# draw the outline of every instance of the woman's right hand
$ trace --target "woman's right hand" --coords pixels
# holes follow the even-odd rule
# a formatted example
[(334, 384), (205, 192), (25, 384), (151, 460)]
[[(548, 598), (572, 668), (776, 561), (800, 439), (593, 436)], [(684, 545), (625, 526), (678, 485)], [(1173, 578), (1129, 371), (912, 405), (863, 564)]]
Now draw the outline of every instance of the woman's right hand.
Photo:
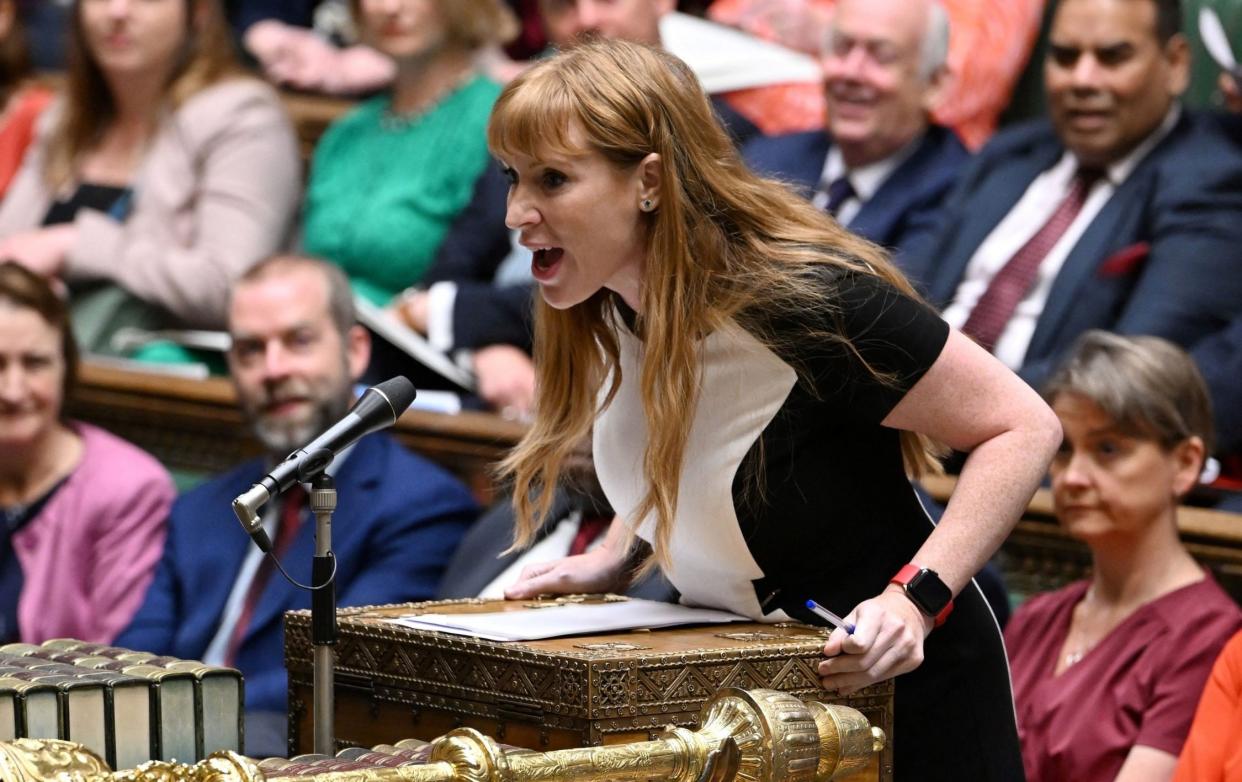
[(621, 591), (625, 586), (625, 557), (614, 555), (609, 545), (605, 544), (583, 554), (531, 565), (524, 568), (518, 580), (505, 590), (505, 598), (510, 600), (527, 599), (544, 594), (604, 593)]

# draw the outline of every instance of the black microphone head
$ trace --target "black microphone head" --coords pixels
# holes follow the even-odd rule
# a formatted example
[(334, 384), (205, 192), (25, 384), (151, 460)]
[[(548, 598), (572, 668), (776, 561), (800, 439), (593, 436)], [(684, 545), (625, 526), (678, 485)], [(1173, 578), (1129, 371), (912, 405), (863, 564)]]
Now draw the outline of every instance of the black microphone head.
[(412, 403), (416, 397), (416, 389), (410, 380), (403, 376), (397, 376), (371, 387), (376, 391), (382, 393), (392, 407), (394, 418), (399, 417)]

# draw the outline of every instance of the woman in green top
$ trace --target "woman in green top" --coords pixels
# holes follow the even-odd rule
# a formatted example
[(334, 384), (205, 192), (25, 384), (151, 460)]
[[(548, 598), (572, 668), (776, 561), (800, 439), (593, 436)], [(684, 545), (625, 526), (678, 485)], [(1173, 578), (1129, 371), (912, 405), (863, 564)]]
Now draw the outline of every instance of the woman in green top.
[(470, 200), (477, 179), (489, 162), (485, 133), (487, 119), (500, 87), (475, 67), (478, 49), (507, 40), (517, 33), (517, 21), (502, 0), (351, 0), (362, 37), (397, 63), (397, 75), (390, 92), (366, 102), (333, 124), (321, 139), (314, 156), (304, 213), (304, 249), (343, 266), (358, 293), (377, 305), (386, 305), (403, 289), (421, 280), (452, 221)]

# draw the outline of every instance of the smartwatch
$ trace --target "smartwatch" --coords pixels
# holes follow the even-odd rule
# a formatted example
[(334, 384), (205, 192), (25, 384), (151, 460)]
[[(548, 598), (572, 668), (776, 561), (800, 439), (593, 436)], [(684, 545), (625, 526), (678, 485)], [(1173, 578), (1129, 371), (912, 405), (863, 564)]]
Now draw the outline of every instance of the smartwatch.
[(934, 619), (934, 626), (938, 627), (942, 625), (953, 609), (953, 602), (951, 590), (939, 577), (935, 571), (910, 563), (902, 567), (890, 582), (901, 586), (905, 594), (923, 614)]

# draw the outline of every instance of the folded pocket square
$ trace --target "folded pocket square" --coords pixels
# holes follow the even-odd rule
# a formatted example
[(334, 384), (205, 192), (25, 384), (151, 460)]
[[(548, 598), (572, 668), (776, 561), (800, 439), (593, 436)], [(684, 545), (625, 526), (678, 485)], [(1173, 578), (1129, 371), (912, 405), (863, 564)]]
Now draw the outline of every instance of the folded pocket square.
[(1106, 258), (1098, 267), (1097, 275), (1104, 278), (1122, 276), (1130, 273), (1138, 268), (1146, 259), (1150, 252), (1150, 243), (1143, 241), (1123, 247)]

